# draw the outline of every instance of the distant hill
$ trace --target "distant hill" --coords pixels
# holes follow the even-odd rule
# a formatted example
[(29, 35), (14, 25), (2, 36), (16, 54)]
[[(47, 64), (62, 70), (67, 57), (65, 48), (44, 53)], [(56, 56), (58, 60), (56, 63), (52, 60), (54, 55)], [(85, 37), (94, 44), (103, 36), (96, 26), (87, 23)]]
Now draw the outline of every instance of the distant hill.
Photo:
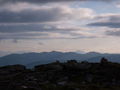
[(85, 60), (91, 62), (99, 62), (99, 61), (102, 57), (106, 57), (108, 59), (113, 62), (120, 62), (120, 54), (106, 54), (106, 53), (104, 54), (95, 52), (91, 52), (83, 54), (79, 54), (74, 52), (61, 52), (54, 51), (50, 52), (46, 52), (36, 53), (32, 53), (16, 54), (11, 54), (6, 56), (0, 57), (0, 66), (9, 65), (17, 64), (21, 64), (25, 65), (29, 67), (33, 67), (34, 65), (43, 64), (44, 64), (56, 61), (57, 60), (62, 61), (60, 62), (65, 62), (63, 61), (74, 59), (79, 61), (83, 61)]

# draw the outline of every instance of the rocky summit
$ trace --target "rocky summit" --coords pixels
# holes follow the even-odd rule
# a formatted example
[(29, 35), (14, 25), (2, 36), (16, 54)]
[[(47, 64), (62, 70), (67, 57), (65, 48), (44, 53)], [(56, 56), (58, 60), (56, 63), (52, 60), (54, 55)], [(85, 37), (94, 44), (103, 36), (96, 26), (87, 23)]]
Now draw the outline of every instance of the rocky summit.
[(66, 62), (62, 63), (58, 61), (52, 63), (46, 64), (38, 65), (31, 69), (29, 69), (22, 65), (11, 65), (0, 67), (0, 90), (120, 90), (120, 64), (118, 63), (109, 62), (107, 59), (104, 58), (103, 57), (99, 63), (90, 63), (86, 61), (78, 62), (75, 60), (70, 60)]

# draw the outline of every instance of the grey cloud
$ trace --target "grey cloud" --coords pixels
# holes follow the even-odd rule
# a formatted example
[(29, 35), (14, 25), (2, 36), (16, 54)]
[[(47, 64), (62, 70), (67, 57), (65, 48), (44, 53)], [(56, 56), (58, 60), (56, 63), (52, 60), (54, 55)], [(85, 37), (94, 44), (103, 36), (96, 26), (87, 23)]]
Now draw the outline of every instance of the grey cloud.
[[(60, 2), (67, 1), (65, 2), (76, 1), (108, 1), (106, 2), (111, 1), (116, 1), (114, 0), (0, 0), (1, 5), (2, 4), (7, 3), (13, 3), (22, 2), (35, 3), (45, 3), (56, 2)], [(115, 0), (117, 1), (119, 0)]]
[[(54, 6), (52, 7), (40, 7), (36, 9), (24, 9), (20, 11), (19, 10), (17, 11), (13, 11), (9, 9), (11, 9), (10, 7), (7, 11), (7, 9), (0, 10), (0, 23), (39, 23), (37, 22), (42, 23), (51, 22), (60, 21), (81, 20), (89, 19), (93, 18), (93, 15), (94, 11), (92, 9), (84, 8), (77, 9), (73, 8), (75, 9), (65, 6), (67, 7), (63, 6), (64, 7), (60, 6)], [(15, 8), (17, 8), (16, 5)]]
[[(24, 10), (16, 12), (16, 11), (5, 10), (1, 10), (0, 13), (0, 39), (12, 39), (16, 40), (21, 39), (70, 39), (75, 38), (73, 39), (82, 38), (87, 38), (90, 36), (86, 36), (81, 34), (77, 35), (74, 35), (70, 32), (78, 29), (72, 28), (57, 28), (57, 27), (45, 24), (35, 24), (38, 23), (43, 23), (56, 21), (60, 21), (62, 18), (65, 22), (66, 19), (63, 19), (70, 16), (69, 9), (67, 13), (66, 14), (66, 9), (58, 7), (54, 7), (52, 8), (44, 8), (35, 10)], [(55, 34), (53, 33), (57, 33), (61, 35), (62, 36), (57, 37), (58, 36), (57, 35), (49, 35), (51, 34)], [(75, 16), (77, 14), (72, 11)], [(66, 37), (67, 34), (70, 37)], [(16, 0), (16, 2), (18, 1), (20, 0)], [(87, 12), (89, 11), (88, 9)], [(79, 16), (78, 13), (77, 15)], [(56, 37), (55, 37), (53, 36), (57, 36)], [(15, 0), (12, 0), (13, 1)]]
[(32, 39), (71, 39), (74, 37), (65, 37), (61, 36), (57, 37), (52, 36), (52, 38), (49, 34), (51, 33), (47, 34), (36, 34), (38, 33), (32, 34), (24, 34), (22, 33), (21, 35), (17, 34), (10, 34), (4, 35), (0, 35), (0, 40), (12, 39), (13, 41), (16, 40), (23, 40), (27, 39), (25, 40)]
[[(98, 38), (95, 36), (88, 36), (80, 34), (78, 35), (73, 35), (69, 33), (65, 34), (62, 34), (59, 36), (58, 37), (54, 36), (54, 33), (53, 36), (49, 35), (50, 33), (48, 35), (46, 34), (47, 35), (43, 34), (37, 35), (39, 34), (31, 35), (26, 35), (28, 34), (24, 35), (26, 34), (20, 35), (16, 35), (18, 34), (14, 35), (10, 34), (12, 35), (7, 34), (9, 35), (2, 35), (0, 36), (0, 40), (4, 40), (8, 39), (6, 40), (12, 39), (15, 44), (16, 42), (17, 44), (18, 40), (22, 40), (35, 39), (40, 39), (38, 40), (42, 39), (46, 40), (44, 39), (75, 39), (88, 38)], [(41, 43), (39, 43), (39, 45), (44, 45)], [(69, 35), (69, 37), (67, 37), (65, 36)]]
[(112, 31), (108, 31), (104, 32), (107, 34), (105, 35), (114, 36), (119, 36), (120, 38), (120, 30), (116, 30), (118, 31), (114, 30)]
[[(97, 26), (98, 27), (120, 28), (120, 15), (119, 14), (116, 14), (116, 15), (103, 15), (103, 16), (98, 16), (96, 17), (97, 19), (103, 19), (107, 21), (99, 21), (99, 22), (90, 23), (90, 24), (88, 24), (88, 26)], [(106, 20), (107, 19), (107, 20)]]
[(18, 25), (14, 24), (16, 25), (0, 25), (0, 32), (3, 33), (10, 33), (23, 32), (32, 32), (39, 31), (39, 32), (52, 31), (50, 30), (54, 28), (49, 29), (48, 27), (48, 29), (43, 27), (46, 25), (42, 24), (16, 24)]
[(97, 38), (97, 35), (96, 35), (89, 33), (89, 35), (83, 32), (84, 33), (79, 33), (71, 32), (69, 33), (70, 35), (76, 37), (74, 39), (87, 38)]
[(11, 25), (7, 24), (3, 25), (5, 24), (1, 25), (0, 26), (0, 33), (20, 33), (24, 32), (22, 33), (27, 32), (53, 32), (66, 33), (74, 30), (78, 30), (79, 29), (73, 28), (58, 28), (55, 26), (53, 26), (45, 24), (13, 24)]
[(52, 8), (50, 9), (33, 10), (24, 10), (20, 12), (5, 11), (0, 11), (0, 23), (25, 23), (38, 22), (42, 22), (55, 21), (60, 19), (64, 17), (63, 13), (62, 15), (62, 10), (59, 8)]
[[(0, 3), (4, 3), (2, 4), (7, 3), (12, 3), (23, 2), (36, 3), (44, 3), (51, 2), (55, 2), (68, 1), (77, 1), (79, 0), (0, 0)], [(84, 1), (85, 0), (81, 0), (79, 1)]]
[(14, 31), (10, 32), (10, 27), (7, 31), (6, 29), (6, 32), (2, 33), (4, 32), (0, 32), (0, 38), (1, 40), (8, 39), (18, 40), (21, 39), (73, 39), (88, 38), (96, 38), (96, 34), (94, 37), (94, 35), (90, 35), (83, 32), (84, 33), (78, 33), (77, 35), (77, 31), (75, 34), (75, 30), (78, 30), (76, 29), (75, 28), (74, 32), (72, 32), (73, 30), (72, 28), (70, 29), (71, 28), (67, 29), (69, 28), (59, 29), (56, 28), (43, 30), (34, 31), (35, 28), (34, 27), (32, 31), (32, 28), (31, 31), (29, 31), (25, 29), (26, 31), (23, 32), (23, 29), (17, 31), (20, 31), (18, 32), (17, 33), (15, 28)]
[(25, 39), (40, 39), (41, 37), (41, 39), (46, 37), (47, 36), (49, 35), (46, 33), (4, 33), (6, 34), (0, 33), (0, 38), (1, 40), (8, 39), (13, 39), (14, 42), (14, 40)]
[(17, 39), (13, 39), (13, 43), (18, 43), (18, 40)]
[(96, 26), (103, 27), (116, 28), (120, 28), (120, 22), (97, 22), (93, 23), (87, 25), (89, 26)]
[(40, 45), (44, 45), (44, 43), (42, 42), (37, 43)]

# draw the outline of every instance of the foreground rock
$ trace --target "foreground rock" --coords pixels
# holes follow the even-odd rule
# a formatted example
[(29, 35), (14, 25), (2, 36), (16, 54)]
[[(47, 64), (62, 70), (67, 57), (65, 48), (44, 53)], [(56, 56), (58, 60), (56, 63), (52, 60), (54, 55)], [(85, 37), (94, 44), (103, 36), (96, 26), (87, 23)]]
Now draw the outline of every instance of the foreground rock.
[(26, 69), (25, 66), (21, 65), (15, 65), (0, 67), (0, 90), (120, 90), (120, 64), (116, 63), (112, 63), (107, 60), (108, 59), (102, 58), (100, 63), (89, 63), (85, 61), (81, 62), (78, 62), (74, 60), (71, 60), (65, 63), (61, 63), (58, 61), (49, 64), (43, 65), (39, 65), (32, 69)]

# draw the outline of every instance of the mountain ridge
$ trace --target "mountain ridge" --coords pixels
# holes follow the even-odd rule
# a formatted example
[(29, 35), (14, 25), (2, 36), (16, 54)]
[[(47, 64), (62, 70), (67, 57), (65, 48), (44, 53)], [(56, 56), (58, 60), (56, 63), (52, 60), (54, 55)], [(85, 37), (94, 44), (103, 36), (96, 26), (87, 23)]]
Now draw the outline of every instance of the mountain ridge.
[(83, 54), (79, 54), (75, 52), (63, 52), (54, 51), (50, 52), (45, 52), (37, 53), (33, 52), (20, 54), (10, 54), (6, 56), (0, 57), (0, 66), (9, 65), (17, 64), (21, 64), (25, 65), (29, 67), (32, 67), (39, 64), (44, 64), (56, 61), (57, 60), (62, 61), (60, 62), (65, 62), (67, 60), (75, 60), (82, 61), (95, 62), (99, 62), (99, 61), (102, 57), (106, 57), (108, 59), (113, 62), (120, 62), (119, 59), (120, 61), (120, 54), (114, 54), (102, 53), (94, 52), (90, 52)]

